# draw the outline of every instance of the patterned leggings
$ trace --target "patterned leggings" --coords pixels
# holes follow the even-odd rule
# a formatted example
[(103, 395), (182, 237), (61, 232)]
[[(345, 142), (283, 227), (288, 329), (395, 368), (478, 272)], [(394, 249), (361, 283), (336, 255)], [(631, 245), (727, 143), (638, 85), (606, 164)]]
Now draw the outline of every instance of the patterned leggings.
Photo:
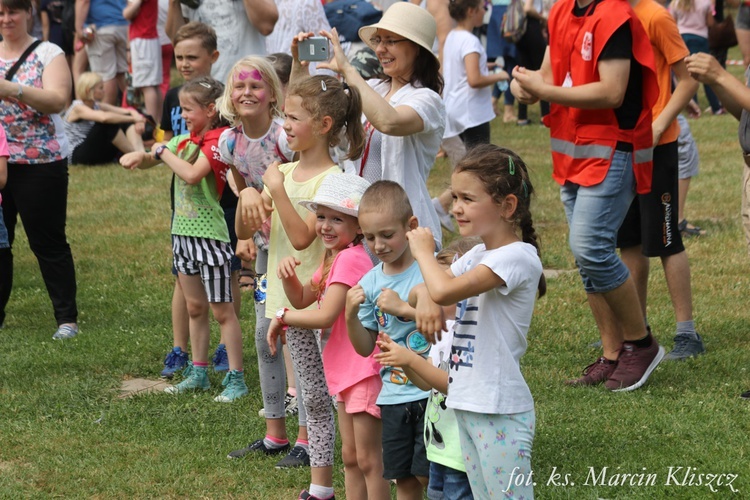
[[(255, 311), (256, 319), (255, 340), (258, 362), (260, 384), (266, 418), (285, 418), (284, 400), (287, 388), (285, 367), (281, 341), (278, 342), (276, 355), (272, 355), (268, 346), (267, 333), (271, 320), (265, 317), (265, 283), (259, 287), (256, 283), (255, 300)], [(256, 262), (257, 282), (261, 282), (267, 271), (267, 252), (259, 250)], [(306, 426), (306, 415), (303, 404), (299, 404), (299, 426)], [(295, 368), (295, 379), (299, 382), (299, 375)]]
[(533, 409), (526, 412), (514, 414), (482, 414), (461, 410), (455, 410), (464, 462), (473, 493), (476, 498), (523, 498), (527, 500), (533, 499), (533, 480), (531, 474), (531, 453), (535, 424), (535, 413)]
[(327, 387), (319, 344), (314, 330), (298, 328), (290, 326), (287, 331), (286, 338), (293, 362), (295, 371), (299, 375), (298, 380), (307, 417), (307, 422), (309, 441), (309, 451), (311, 467), (324, 467), (333, 465), (335, 441), (335, 430), (332, 400)]

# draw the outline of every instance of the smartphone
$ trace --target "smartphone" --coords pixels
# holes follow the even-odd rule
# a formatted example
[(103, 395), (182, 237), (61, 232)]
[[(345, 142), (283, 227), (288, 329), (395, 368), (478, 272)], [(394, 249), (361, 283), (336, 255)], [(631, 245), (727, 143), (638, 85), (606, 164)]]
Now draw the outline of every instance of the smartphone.
[(298, 48), (300, 61), (327, 61), (329, 58), (329, 42), (327, 38), (318, 36), (305, 39), (300, 42)]

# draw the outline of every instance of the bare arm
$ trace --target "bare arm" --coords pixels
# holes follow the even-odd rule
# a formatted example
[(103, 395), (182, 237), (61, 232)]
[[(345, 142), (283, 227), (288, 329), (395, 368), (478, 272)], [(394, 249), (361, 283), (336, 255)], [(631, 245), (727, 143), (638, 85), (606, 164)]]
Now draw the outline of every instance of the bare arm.
[[(23, 94), (20, 99), (21, 102), (44, 114), (55, 114), (64, 111), (71, 89), (71, 77), (69, 68), (63, 54), (60, 54), (52, 59), (44, 68), (42, 76), (42, 88), (27, 86), (22, 86)], [(0, 99), (11, 98), (16, 98), (20, 84), (2, 79), (0, 83)]]
[[(312, 282), (308, 281), (305, 285), (300, 281), (296, 273), (295, 268), (300, 265), (300, 261), (294, 257), (288, 256), (280, 261), (277, 270), (277, 276), (281, 279), (284, 291), (292, 306), (296, 309), (304, 309), (313, 303), (316, 299), (317, 295), (312, 288)], [(322, 327), (308, 327), (311, 328), (324, 328)], [(297, 323), (290, 323), (295, 325)]]
[(739, 120), (743, 109), (750, 110), (750, 89), (720, 66), (717, 60), (711, 55), (704, 53), (697, 53), (689, 56), (685, 59), (688, 72), (694, 78), (700, 82), (710, 85), (717, 95), (724, 106), (733, 116)]
[(411, 251), (418, 263), (424, 279), (424, 283), (433, 301), (444, 306), (455, 304), (464, 299), (475, 296), (503, 285), (504, 281), (489, 268), (484, 265), (480, 265), (456, 278), (449, 269), (444, 271), (433, 255), (434, 243), (428, 240), (433, 237), (431, 231), (427, 228), (420, 227), (407, 233)]
[(376, 340), (377, 332), (365, 328), (360, 321), (358, 315), (360, 305), (365, 302), (365, 292), (359, 284), (347, 291), (346, 300), (345, 315), (348, 334), (351, 342), (356, 352), (363, 357), (369, 356), (374, 349)]
[(185, 23), (185, 20), (182, 14), (181, 4), (180, 0), (170, 0), (168, 10), (167, 19), (165, 23), (165, 31), (168, 37), (173, 41), (177, 32)]
[(140, 10), (142, 2), (142, 0), (127, 0), (126, 5), (122, 12), (123, 17), (128, 21), (132, 21), (136, 17)]
[[(168, 149), (164, 149), (159, 159), (172, 169), (175, 174), (189, 184), (194, 185), (198, 183), (211, 172), (211, 167), (209, 161), (205, 156), (200, 156), (193, 165), (173, 153)], [(153, 150), (155, 151), (159, 145), (154, 143)]]
[(676, 78), (677, 84), (667, 104), (659, 115), (653, 122), (652, 127), (654, 142), (652, 143), (656, 146), (661, 136), (666, 129), (676, 118), (679, 113), (688, 103), (697, 90), (699, 85), (698, 82), (691, 78), (689, 74), (684, 60), (681, 60), (671, 65), (672, 71)]
[(297, 250), (302, 250), (308, 247), (313, 242), (316, 237), (315, 228), (316, 217), (314, 213), (310, 212), (304, 220), (295, 209), (283, 185), (284, 179), (284, 175), (280, 172), (276, 162), (268, 167), (263, 177), (263, 182), (270, 193), (277, 215), (280, 219), (285, 232), (292, 246)]
[(273, 30), (278, 18), (278, 10), (275, 3), (271, 0), (243, 0), (246, 13), (249, 21), (258, 31), (262, 36), (268, 36)]
[(0, 189), (4, 188), (6, 184), (7, 180), (7, 157), (3, 156), (0, 159)]
[(433, 388), (444, 394), (448, 393), (448, 373), (435, 366), (429, 359), (423, 358), (414, 352), (409, 350), (393, 341), (387, 334), (382, 333), (376, 343), (382, 352), (375, 355), (375, 359), (385, 366), (396, 366), (402, 368), (411, 382), (422, 390), (429, 390)]
[(87, 18), (90, 6), (90, 0), (75, 0), (75, 31), (76, 37), (83, 38), (83, 27)]
[(313, 329), (323, 329), (330, 328), (344, 309), (346, 301), (346, 297), (349, 287), (340, 283), (335, 283), (326, 289), (325, 297), (317, 310), (302, 311), (288, 310), (284, 316), (284, 322), (290, 325), (302, 328)]
[(489, 86), (501, 81), (510, 79), (508, 74), (504, 71), (496, 73), (492, 73), (485, 75), (481, 74), (479, 63), (479, 54), (474, 52), (464, 56), (464, 64), (467, 76), (467, 80), (471, 88), (481, 88)]

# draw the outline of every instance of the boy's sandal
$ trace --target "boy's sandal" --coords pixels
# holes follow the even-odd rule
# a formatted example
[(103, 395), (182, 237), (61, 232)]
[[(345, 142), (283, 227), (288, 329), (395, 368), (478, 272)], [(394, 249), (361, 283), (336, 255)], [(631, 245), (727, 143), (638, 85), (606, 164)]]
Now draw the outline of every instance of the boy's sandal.
[(256, 273), (253, 269), (241, 268), (239, 276), (239, 286), (241, 290), (254, 290), (255, 286), (256, 277)]
[(706, 231), (701, 229), (700, 227), (690, 225), (686, 219), (683, 219), (678, 225), (678, 229), (683, 235), (688, 236), (701, 236), (706, 234)]

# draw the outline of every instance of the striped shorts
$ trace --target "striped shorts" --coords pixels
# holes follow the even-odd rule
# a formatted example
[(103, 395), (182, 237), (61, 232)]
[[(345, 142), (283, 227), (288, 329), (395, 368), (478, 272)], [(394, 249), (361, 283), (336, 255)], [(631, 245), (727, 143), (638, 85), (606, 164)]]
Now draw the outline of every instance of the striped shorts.
[(208, 299), (208, 303), (225, 302), (232, 302), (231, 281), (231, 258), (234, 254), (229, 243), (212, 239), (179, 235), (172, 235), (174, 265), (178, 272), (190, 276), (200, 274)]

